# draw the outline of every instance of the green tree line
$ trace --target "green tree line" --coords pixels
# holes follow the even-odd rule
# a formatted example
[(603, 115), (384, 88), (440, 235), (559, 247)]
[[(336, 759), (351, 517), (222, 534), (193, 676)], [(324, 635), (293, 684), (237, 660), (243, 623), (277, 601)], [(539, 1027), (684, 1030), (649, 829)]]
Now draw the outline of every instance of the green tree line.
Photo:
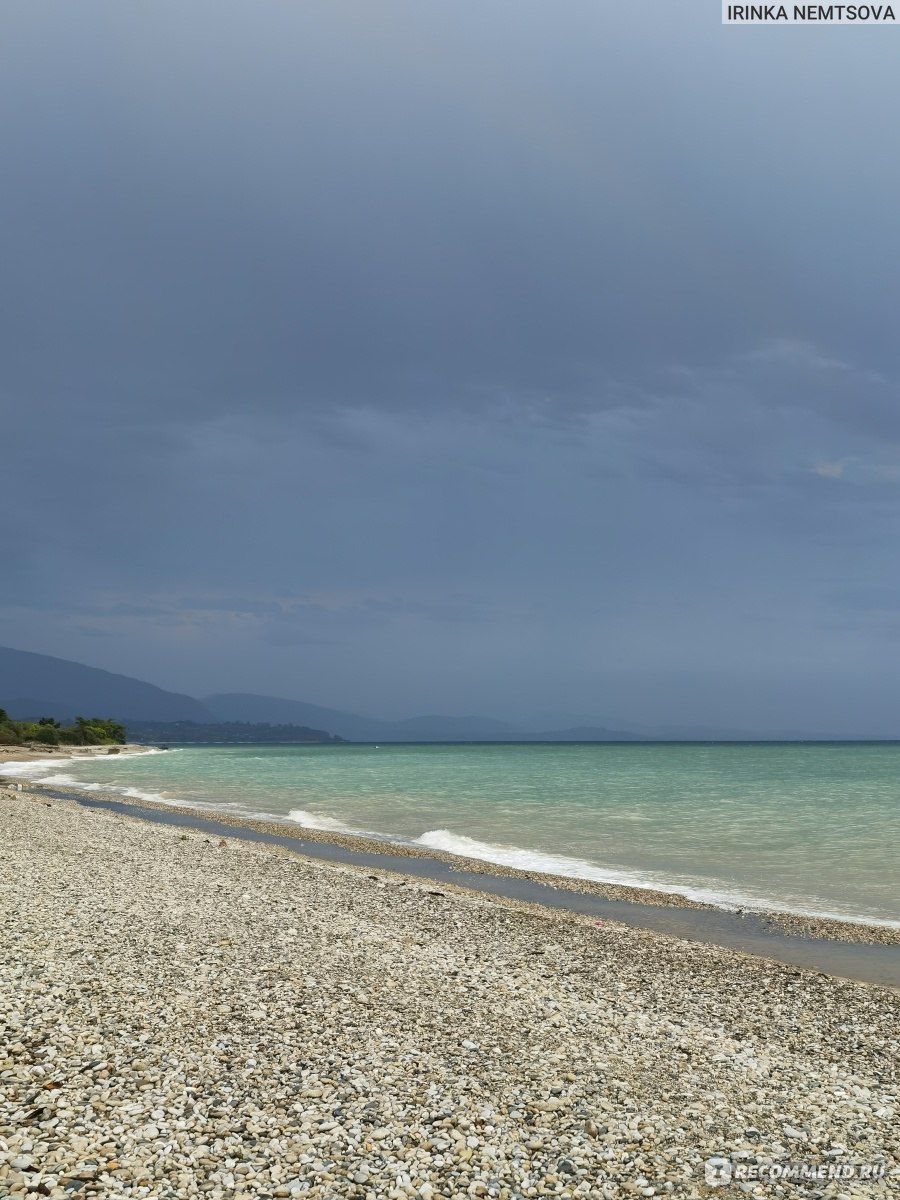
[(123, 744), (126, 740), (126, 726), (112, 719), (76, 717), (73, 725), (65, 726), (51, 717), (44, 717), (37, 721), (16, 721), (9, 717), (5, 710), (0, 709), (0, 744), (13, 745), (32, 743), (51, 745), (90, 745)]

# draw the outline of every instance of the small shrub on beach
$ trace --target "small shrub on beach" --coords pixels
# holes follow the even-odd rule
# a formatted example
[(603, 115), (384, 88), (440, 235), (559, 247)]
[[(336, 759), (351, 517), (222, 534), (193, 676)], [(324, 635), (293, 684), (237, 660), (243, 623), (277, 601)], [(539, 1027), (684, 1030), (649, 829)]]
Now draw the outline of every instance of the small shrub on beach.
[(42, 744), (58, 744), (60, 739), (60, 730), (54, 727), (40, 722), (35, 733), (34, 740)]

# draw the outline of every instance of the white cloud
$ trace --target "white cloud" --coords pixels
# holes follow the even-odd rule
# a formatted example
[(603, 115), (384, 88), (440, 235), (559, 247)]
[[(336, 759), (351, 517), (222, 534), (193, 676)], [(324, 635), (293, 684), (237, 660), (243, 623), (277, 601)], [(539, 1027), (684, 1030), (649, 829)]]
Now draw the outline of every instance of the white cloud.
[(825, 478), (838, 479), (843, 477), (847, 463), (847, 459), (831, 462), (821, 462), (817, 464), (814, 469), (816, 474)]

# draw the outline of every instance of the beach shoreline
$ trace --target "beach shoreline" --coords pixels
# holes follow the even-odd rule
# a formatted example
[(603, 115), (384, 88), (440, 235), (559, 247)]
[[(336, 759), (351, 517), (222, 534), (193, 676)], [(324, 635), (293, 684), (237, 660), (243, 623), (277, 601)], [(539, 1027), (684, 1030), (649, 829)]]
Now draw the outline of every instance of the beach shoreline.
[[(397, 871), (402, 873), (404, 860), (417, 859), (448, 864), (454, 870), (493, 879), (517, 879), (538, 883), (560, 891), (630, 903), (636, 906), (672, 907), (699, 911), (729, 913), (735, 909), (696, 900), (680, 893), (521, 869), (479, 858), (472, 858), (433, 848), (334, 830), (320, 830), (290, 820), (259, 819), (187, 804), (124, 796), (118, 793), (79, 789), (75, 784), (64, 790), (91, 798), (102, 797), (140, 815), (140, 809), (178, 814), (188, 818), (209, 817), (236, 830), (250, 830), (273, 836), (292, 837), (303, 842), (337, 847), (351, 852), (388, 854), (397, 859)], [(742, 910), (788, 935), (853, 943), (900, 945), (900, 927), (864, 921), (762, 907)], [(43, 748), (0, 748), (0, 776), (3, 780), (3, 760), (20, 762), (44, 758)], [(108, 754), (110, 747), (58, 748), (88, 756)], [(120, 748), (122, 754), (145, 754), (151, 747), (133, 743)], [(40, 780), (15, 779), (25, 789), (41, 789)]]
[(111, 745), (107, 744), (90, 746), (66, 745), (47, 745), (31, 743), (24, 745), (0, 745), (0, 773), (4, 762), (21, 762), (37, 760), (48, 757), (94, 757), (114, 754), (134, 754), (148, 751), (149, 747), (138, 743), (129, 743), (122, 745)]

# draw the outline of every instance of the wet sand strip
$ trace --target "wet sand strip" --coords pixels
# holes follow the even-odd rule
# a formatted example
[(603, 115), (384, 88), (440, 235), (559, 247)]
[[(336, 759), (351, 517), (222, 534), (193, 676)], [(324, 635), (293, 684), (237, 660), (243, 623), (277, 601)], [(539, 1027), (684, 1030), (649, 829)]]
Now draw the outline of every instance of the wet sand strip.
[(610, 899), (525, 879), (458, 869), (448, 862), (425, 856), (408, 857), (385, 852), (351, 850), (328, 842), (272, 833), (180, 812), (92, 797), (83, 793), (43, 787), (41, 792), (91, 808), (99, 808), (159, 824), (189, 828), (222, 838), (276, 845), (318, 861), (385, 871), (449, 885), (650, 930), (686, 940), (720, 946), (829, 975), (900, 989), (900, 945), (857, 943), (799, 936), (781, 932), (766, 919), (749, 912), (738, 914), (722, 909), (684, 908)]

